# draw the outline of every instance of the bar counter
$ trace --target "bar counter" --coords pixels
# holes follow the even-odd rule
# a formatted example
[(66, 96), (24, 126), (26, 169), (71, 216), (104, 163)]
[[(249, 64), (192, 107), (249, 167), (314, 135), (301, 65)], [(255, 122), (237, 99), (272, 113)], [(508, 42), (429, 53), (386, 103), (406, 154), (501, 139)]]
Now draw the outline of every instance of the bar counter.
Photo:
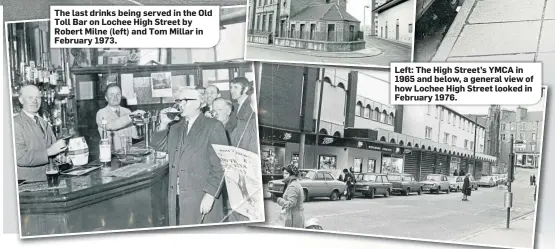
[[(109, 165), (80, 176), (59, 175), (59, 185), (49, 187), (47, 182), (38, 182), (19, 185), (19, 198), (21, 218), (21, 237), (74, 233), (92, 232), (125, 229), (132, 229), (167, 226), (168, 209), (167, 204), (168, 166), (167, 159), (156, 159), (153, 152), (148, 155), (140, 157), (142, 161), (124, 165), (115, 157)], [(86, 166), (100, 166), (99, 161), (93, 161)]]

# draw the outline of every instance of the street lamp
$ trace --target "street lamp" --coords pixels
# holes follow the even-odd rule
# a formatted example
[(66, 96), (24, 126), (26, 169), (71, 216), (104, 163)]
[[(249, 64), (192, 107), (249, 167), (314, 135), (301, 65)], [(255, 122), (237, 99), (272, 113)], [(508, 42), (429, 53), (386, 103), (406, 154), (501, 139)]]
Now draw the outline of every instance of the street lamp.
[(366, 16), (365, 12), (366, 14), (366, 9), (371, 7), (367, 6), (364, 6), (363, 13), (363, 23), (364, 31), (366, 31)]

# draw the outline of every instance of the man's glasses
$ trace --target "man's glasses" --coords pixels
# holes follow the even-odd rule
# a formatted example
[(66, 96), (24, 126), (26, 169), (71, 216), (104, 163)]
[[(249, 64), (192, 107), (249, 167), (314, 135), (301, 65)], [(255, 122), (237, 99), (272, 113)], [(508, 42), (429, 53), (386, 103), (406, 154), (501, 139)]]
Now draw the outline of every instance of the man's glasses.
[(183, 99), (175, 99), (175, 103), (179, 103), (178, 104), (184, 101), (188, 102), (189, 101), (198, 100), (196, 99), (191, 99), (185, 98)]

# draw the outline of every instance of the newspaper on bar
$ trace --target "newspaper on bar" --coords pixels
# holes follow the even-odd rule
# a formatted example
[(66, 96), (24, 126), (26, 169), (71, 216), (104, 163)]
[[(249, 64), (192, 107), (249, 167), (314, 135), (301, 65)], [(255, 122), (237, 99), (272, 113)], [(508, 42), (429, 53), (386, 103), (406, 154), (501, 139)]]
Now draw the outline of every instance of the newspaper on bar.
[(218, 145), (212, 145), (217, 155), (220, 159), (225, 172), (225, 180), (227, 192), (230, 204), (232, 210), (245, 216), (252, 220), (264, 220), (264, 214), (261, 167), (259, 155), (243, 149), (230, 146)]

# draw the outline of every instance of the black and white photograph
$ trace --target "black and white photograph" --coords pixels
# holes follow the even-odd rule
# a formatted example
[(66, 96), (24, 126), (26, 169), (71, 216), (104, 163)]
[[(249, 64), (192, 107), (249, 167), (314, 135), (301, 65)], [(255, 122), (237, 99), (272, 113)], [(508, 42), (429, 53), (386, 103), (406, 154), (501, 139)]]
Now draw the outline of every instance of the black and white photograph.
[(248, 0), (248, 14), (245, 59), (255, 61), (316, 64), (323, 65), (375, 67), (389, 67), (390, 62), (412, 62), (415, 12), (416, 0), (296, 0), (292, 1), (282, 0)]
[(555, 81), (555, 71), (550, 69), (555, 63), (555, 33), (551, 31), (555, 30), (555, 2), (550, 0), (450, 0), (417, 0), (415, 48), (414, 57), (415, 62), (515, 62), (542, 62), (544, 66), (544, 81), (549, 82)]
[(250, 224), (254, 226), (311, 231), (435, 242), (510, 248), (533, 248), (545, 113), (547, 88), (544, 89), (541, 101), (532, 106), (498, 106), (390, 105), (389, 71), (385, 69), (359, 70), (350, 68), (316, 67), (282, 64), (262, 63), (261, 70), (259, 112), (259, 122), (266, 217), (265, 225)]
[[(220, 43), (210, 49), (97, 49), (93, 48), (69, 49), (49, 48), (49, 19), (6, 22), (7, 56), (13, 127), (13, 140), (18, 197), (20, 238), (27, 238), (168, 228), (264, 222), (263, 197), (258, 134), (256, 77), (254, 63), (243, 60), (246, 6), (221, 7)], [(168, 91), (161, 96), (155, 91)]]

